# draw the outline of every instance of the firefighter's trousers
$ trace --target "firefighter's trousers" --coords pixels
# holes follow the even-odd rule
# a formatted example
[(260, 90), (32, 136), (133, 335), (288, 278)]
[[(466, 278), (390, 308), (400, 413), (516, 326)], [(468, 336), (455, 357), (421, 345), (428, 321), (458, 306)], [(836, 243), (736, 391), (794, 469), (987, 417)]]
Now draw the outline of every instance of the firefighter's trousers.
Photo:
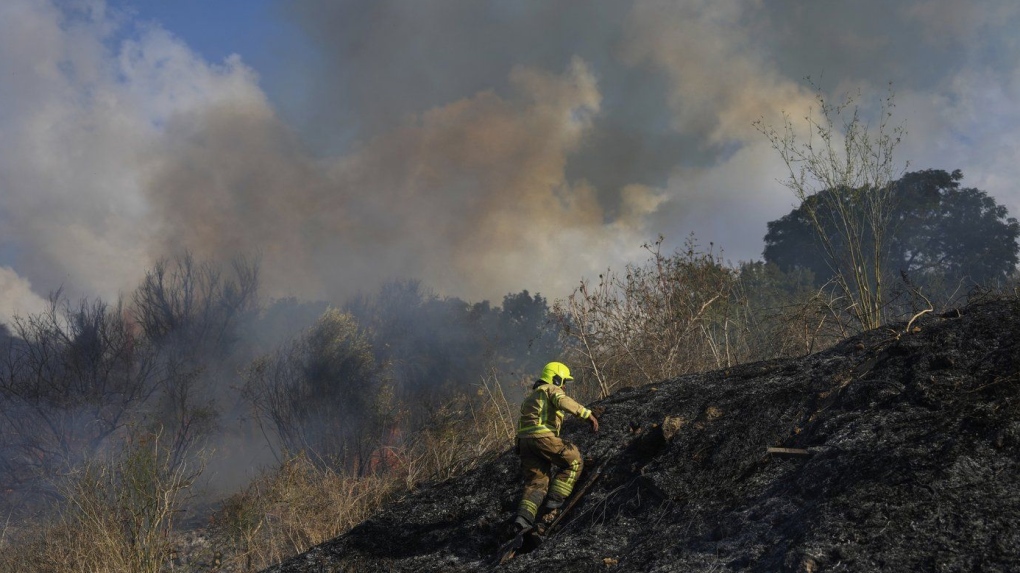
[[(582, 471), (583, 460), (578, 448), (570, 442), (557, 437), (550, 436), (537, 438), (518, 438), (518, 445), (522, 472), (524, 476), (524, 490), (518, 509), (518, 515), (533, 523), (540, 507), (547, 495), (550, 501), (558, 505), (566, 499), (573, 489)], [(552, 466), (561, 468), (550, 486)]]

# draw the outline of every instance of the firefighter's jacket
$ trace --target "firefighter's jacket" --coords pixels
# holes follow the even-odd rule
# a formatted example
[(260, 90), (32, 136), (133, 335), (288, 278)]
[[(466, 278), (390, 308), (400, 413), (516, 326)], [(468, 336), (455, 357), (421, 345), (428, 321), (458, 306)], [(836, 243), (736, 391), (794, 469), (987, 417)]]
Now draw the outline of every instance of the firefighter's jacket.
[(563, 389), (555, 385), (539, 381), (530, 394), (523, 402), (517, 430), (517, 438), (539, 438), (559, 435), (564, 412), (568, 412), (582, 419), (588, 419), (592, 412), (565, 394)]

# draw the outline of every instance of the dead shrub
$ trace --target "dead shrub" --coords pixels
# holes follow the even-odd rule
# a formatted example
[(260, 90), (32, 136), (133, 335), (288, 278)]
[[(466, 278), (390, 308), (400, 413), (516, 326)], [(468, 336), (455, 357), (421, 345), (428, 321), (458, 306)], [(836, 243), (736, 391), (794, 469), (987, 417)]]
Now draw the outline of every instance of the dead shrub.
[(645, 245), (651, 256), (644, 266), (628, 265), (622, 275), (606, 270), (595, 286), (584, 281), (565, 302), (557, 303), (554, 311), (559, 317), (565, 333), (574, 343), (571, 361), (594, 375), (602, 398), (621, 387), (657, 381), (688, 372), (723, 366), (730, 360), (729, 309), (736, 275), (712, 250), (702, 251), (692, 238), (688, 239), (686, 249), (669, 256), (661, 254), (661, 238), (653, 245)]
[(691, 236), (683, 249), (668, 255), (661, 252), (662, 236), (655, 244), (645, 246), (651, 256), (644, 265), (628, 265), (621, 274), (607, 269), (596, 285), (585, 281), (564, 301), (558, 301), (553, 309), (570, 344), (565, 359), (581, 373), (577, 394), (581, 401), (604, 397), (621, 388), (655, 382), (693, 372), (722, 368), (751, 361), (804, 354), (839, 338), (831, 330), (839, 327), (828, 317), (830, 307), (805, 287), (807, 277), (783, 276), (776, 270), (749, 263), (737, 268), (727, 264), (711, 247), (702, 250)]

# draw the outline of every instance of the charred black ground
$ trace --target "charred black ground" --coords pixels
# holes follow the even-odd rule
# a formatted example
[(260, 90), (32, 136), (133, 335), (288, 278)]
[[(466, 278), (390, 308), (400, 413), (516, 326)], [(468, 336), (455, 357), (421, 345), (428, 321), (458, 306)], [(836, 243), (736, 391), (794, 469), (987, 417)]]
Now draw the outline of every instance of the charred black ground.
[[(424, 486), (347, 533), (269, 570), (274, 572), (587, 571), (1020, 571), (1020, 305), (1012, 299), (977, 304), (939, 316), (925, 315), (910, 326), (898, 324), (861, 335), (827, 351), (800, 359), (757, 363), (622, 391), (601, 402), (601, 432), (595, 435), (579, 423), (568, 424), (564, 431), (594, 463), (609, 460), (603, 477), (575, 509), (558, 536), (496, 569), (490, 562), (514, 510), (518, 491), (517, 458), (512, 451), (468, 474), (446, 482)], [(782, 457), (765, 453), (770, 446), (808, 449), (809, 457)]]

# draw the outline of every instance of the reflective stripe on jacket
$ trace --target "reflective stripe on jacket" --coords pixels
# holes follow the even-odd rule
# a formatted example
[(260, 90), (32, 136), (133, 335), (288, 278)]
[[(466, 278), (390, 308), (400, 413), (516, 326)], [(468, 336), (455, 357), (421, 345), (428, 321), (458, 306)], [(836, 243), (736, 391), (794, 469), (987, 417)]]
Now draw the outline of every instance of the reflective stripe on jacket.
[(564, 412), (568, 412), (582, 419), (588, 419), (592, 412), (565, 394), (562, 388), (543, 382), (536, 386), (522, 404), (517, 433), (518, 438), (535, 438), (559, 435), (561, 425)]

